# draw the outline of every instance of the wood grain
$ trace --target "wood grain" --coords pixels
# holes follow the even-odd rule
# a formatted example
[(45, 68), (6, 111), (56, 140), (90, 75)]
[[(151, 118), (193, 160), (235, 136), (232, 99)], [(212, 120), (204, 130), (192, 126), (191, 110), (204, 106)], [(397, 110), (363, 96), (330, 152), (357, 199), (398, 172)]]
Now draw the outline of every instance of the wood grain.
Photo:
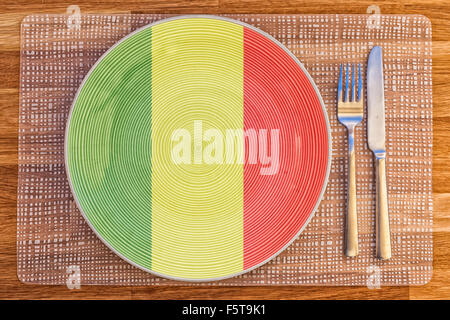
[[(446, 0), (406, 0), (376, 1), (382, 13), (397, 14), (422, 14), (430, 18), (433, 28), (433, 78), (434, 120), (433, 177), (434, 219), (434, 267), (433, 278), (427, 285), (419, 287), (385, 287), (374, 291), (363, 287), (216, 287), (204, 288), (182, 287), (83, 287), (79, 290), (69, 290), (61, 285), (57, 287), (26, 285), (19, 282), (16, 275), (16, 207), (17, 185), (17, 150), (20, 23), (26, 15), (34, 13), (64, 13), (70, 3), (63, 1), (5, 0), (0, 5), (0, 80), (0, 257), (0, 298), (13, 299), (96, 299), (100, 298), (119, 299), (339, 299), (450, 299), (450, 184), (449, 155), (450, 95), (450, 76), (448, 72), (450, 65), (450, 2)], [(291, 0), (274, 0), (270, 1), (256, 0), (158, 0), (154, 1), (136, 0), (131, 3), (115, 0), (90, 2), (86, 0), (78, 0), (82, 13), (122, 13), (126, 12), (145, 13), (300, 13), (308, 14), (321, 13), (363, 13), (375, 1)]]

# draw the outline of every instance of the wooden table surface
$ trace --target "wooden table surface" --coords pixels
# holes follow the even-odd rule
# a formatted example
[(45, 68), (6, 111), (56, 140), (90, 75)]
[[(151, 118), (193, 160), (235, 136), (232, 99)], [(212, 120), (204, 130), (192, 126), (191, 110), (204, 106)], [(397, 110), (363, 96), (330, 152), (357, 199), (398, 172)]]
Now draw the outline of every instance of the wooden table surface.
[[(299, 0), (274, 0), (270, 1), (256, 0), (137, 0), (130, 2), (123, 0), (90, 1), (82, 0), (67, 2), (60, 0), (2, 0), (0, 9), (0, 215), (0, 298), (27, 299), (96, 299), (100, 298), (119, 299), (315, 299), (450, 299), (450, 184), (449, 153), (450, 118), (450, 0), (391, 0), (387, 1)], [(434, 249), (433, 278), (427, 285), (418, 287), (384, 287), (370, 290), (365, 287), (212, 287), (205, 288), (181, 287), (119, 287), (83, 286), (78, 290), (70, 290), (63, 286), (24, 285), (16, 277), (16, 207), (17, 185), (17, 142), (18, 132), (20, 24), (25, 15), (43, 13), (65, 13), (68, 5), (77, 4), (83, 13), (204, 13), (212, 14), (223, 13), (265, 13), (318, 14), (343, 13), (364, 14), (368, 7), (375, 4), (379, 6), (382, 14), (423, 14), (431, 20), (433, 31), (433, 125), (434, 132), (433, 163), (434, 239)]]

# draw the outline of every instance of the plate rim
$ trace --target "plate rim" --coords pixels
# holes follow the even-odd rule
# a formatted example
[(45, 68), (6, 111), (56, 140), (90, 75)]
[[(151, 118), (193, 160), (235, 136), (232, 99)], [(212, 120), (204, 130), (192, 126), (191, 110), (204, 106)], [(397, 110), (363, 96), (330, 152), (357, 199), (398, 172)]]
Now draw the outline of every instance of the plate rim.
[[(95, 234), (109, 249), (126, 262), (138, 268), (155, 276), (171, 280), (187, 282), (207, 282), (224, 280), (238, 276), (247, 273), (260, 267), (274, 259), (291, 245), (299, 237), (315, 215), (325, 193), (329, 180), (332, 158), (332, 143), (331, 128), (326, 107), (324, 103), (321, 95), (314, 81), (300, 60), (283, 44), (265, 31), (244, 22), (224, 16), (211, 15), (205, 14), (189, 14), (185, 15), (179, 15), (162, 19), (156, 21), (141, 27), (128, 34), (116, 42), (106, 51), (102, 54), (90, 69), (79, 86), (73, 99), (66, 122), (64, 138), (64, 158), (65, 170), (71, 193), (74, 199), (76, 205), (89, 227)], [(127, 39), (144, 30), (159, 24), (175, 20), (190, 19), (193, 18), (200, 18), (227, 21), (250, 29), (257, 32), (275, 43), (288, 54), (301, 69), (306, 76), (313, 88), (319, 100), (322, 109), (327, 131), (328, 153), (327, 168), (323, 183), (322, 188), (316, 203), (308, 218), (296, 234), (280, 249), (274, 254), (265, 260), (247, 269), (220, 277), (199, 279), (195, 278), (187, 278), (172, 276), (154, 271), (138, 264), (132, 261), (120, 253), (105, 240), (91, 223), (84, 212), (78, 200), (78, 198), (74, 190), (69, 170), (68, 151), (68, 139), (69, 131), (73, 110), (80, 94), (87, 80), (93, 71), (104, 58), (120, 44)]]

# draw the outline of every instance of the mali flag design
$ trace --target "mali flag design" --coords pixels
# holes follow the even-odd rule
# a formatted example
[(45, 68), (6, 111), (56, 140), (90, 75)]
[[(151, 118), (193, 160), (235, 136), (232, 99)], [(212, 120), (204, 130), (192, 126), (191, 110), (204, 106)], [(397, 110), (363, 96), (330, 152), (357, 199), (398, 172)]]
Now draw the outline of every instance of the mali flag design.
[[(272, 258), (286, 247), (301, 231), (310, 219), (325, 189), (330, 159), (330, 145), (327, 116), (317, 90), (300, 63), (283, 47), (269, 36), (244, 24), (221, 18), (204, 16), (169, 19), (143, 28), (121, 40), (102, 57), (91, 70), (80, 88), (73, 105), (66, 130), (66, 166), (73, 194), (80, 209), (91, 227), (103, 241), (119, 255), (140, 268), (170, 278), (199, 281), (225, 278), (250, 270)], [(183, 141), (192, 143), (179, 149), (183, 161), (174, 161), (174, 149)], [(214, 158), (212, 162), (204, 157), (207, 153)]]

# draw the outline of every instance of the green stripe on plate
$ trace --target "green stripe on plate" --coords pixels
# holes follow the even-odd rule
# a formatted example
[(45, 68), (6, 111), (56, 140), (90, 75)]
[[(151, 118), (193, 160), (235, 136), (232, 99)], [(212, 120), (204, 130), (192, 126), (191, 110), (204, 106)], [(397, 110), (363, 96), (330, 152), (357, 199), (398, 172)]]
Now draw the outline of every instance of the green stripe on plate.
[(121, 42), (103, 58), (88, 76), (79, 94), (73, 109), (68, 130), (67, 153), (71, 184), (79, 204), (87, 219), (101, 238), (125, 258), (145, 268), (151, 269), (151, 253), (152, 249), (151, 236), (151, 203), (152, 199), (151, 182), (151, 103), (152, 99), (151, 84), (152, 63), (151, 48), (152, 28), (147, 28)]

